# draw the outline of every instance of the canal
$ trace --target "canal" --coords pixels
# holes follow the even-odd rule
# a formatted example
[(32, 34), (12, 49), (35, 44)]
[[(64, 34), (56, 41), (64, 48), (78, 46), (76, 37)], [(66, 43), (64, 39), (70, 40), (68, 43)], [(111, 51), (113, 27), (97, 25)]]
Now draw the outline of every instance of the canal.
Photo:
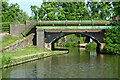
[(115, 55), (99, 54), (98, 55), (95, 51), (87, 52), (83, 49), (75, 48), (71, 47), (73, 48), (70, 48), (70, 53), (68, 54), (60, 55), (49, 57), (42, 59), (37, 60), (32, 62), (27, 63), (12, 67), (1, 70), (2, 72), (2, 77), (5, 78), (118, 78), (119, 76), (118, 64), (119, 56)]

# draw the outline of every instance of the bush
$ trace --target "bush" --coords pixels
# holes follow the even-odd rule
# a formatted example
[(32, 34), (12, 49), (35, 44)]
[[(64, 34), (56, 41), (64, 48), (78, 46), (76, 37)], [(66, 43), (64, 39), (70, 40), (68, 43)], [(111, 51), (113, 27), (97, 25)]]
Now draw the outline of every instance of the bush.
[(65, 43), (65, 47), (73, 47), (78, 46), (78, 43), (66, 41), (68, 42)]
[(2, 66), (5, 66), (3, 65), (8, 64), (12, 62), (12, 61), (11, 57), (5, 57), (3, 54), (2, 59)]
[[(1, 32), (9, 31), (10, 22), (2, 22), (1, 24), (0, 22), (0, 27), (2, 27), (2, 31)], [(4, 29), (4, 27), (5, 27), (5, 28)]]
[(114, 54), (120, 54), (120, 44), (114, 44), (108, 43), (110, 44), (106, 44), (102, 51), (102, 52)]
[(120, 54), (120, 25), (118, 28), (108, 29), (106, 31), (105, 35), (106, 39), (105, 37), (104, 40), (106, 43), (105, 47), (103, 48), (102, 52), (107, 53), (116, 54)]
[(2, 27), (9, 27), (10, 23), (11, 22), (2, 22)]
[(89, 51), (92, 50), (96, 50), (97, 44), (98, 43), (89, 43), (87, 44), (86, 44), (85, 48), (87, 48), (85, 49)]

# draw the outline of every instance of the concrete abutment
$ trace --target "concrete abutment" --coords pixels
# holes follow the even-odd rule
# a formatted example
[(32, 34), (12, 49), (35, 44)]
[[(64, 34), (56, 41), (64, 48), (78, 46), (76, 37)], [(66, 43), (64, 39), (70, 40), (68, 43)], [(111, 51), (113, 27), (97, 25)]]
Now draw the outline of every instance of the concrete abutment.
[(37, 31), (37, 47), (41, 49), (44, 49), (45, 47), (45, 43), (44, 42), (45, 38), (45, 34), (44, 29), (40, 29), (42, 30)]

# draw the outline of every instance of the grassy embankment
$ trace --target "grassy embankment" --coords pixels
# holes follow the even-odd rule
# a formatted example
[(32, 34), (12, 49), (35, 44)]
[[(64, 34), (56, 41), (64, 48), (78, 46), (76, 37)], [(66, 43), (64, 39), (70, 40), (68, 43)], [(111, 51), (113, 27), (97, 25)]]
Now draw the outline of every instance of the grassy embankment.
[(2, 55), (3, 56), (2, 59), (2, 66), (4, 66), (6, 64), (12, 64), (22, 61), (28, 60), (29, 59), (42, 57), (46, 55), (50, 54), (54, 55), (52, 54), (61, 54), (66, 52), (64, 51), (65, 52), (61, 51), (63, 52), (59, 51), (61, 52), (57, 51), (43, 50), (36, 47), (37, 46), (33, 46), (31, 47), (27, 47), (21, 50), (14, 51), (10, 52), (3, 52)]
[(1, 45), (0, 47), (4, 47), (13, 43), (16, 41), (21, 39), (21, 38), (9, 35), (5, 35), (2, 39), (2, 41), (0, 41)]
[[(9, 35), (5, 35), (2, 39), (2, 41), (0, 41), (0, 48), (7, 46), (15, 42), (16, 41), (21, 39), (21, 38)], [(2, 64), (2, 52), (0, 52), (0, 67)]]
[[(0, 53), (2, 56), (1, 58), (0, 56), (0, 61), (1, 63), (0, 64), (2, 67), (6, 65), (7, 64), (8, 65), (9, 63), (9, 65), (17, 63), (23, 61), (30, 59), (42, 57), (46, 55), (53, 54), (51, 55), (58, 54), (67, 53), (64, 51), (61, 52), (57, 51), (43, 50), (36, 47), (37, 46), (32, 46), (30, 47), (25, 47), (24, 49), (20, 50), (12, 51), (8, 52), (4, 52)], [(8, 36), (3, 37), (2, 42), (2, 46), (6, 46), (12, 43), (13, 43), (18, 40), (22, 38), (20, 38), (12, 36), (8, 35), (10, 36), (6, 35)]]

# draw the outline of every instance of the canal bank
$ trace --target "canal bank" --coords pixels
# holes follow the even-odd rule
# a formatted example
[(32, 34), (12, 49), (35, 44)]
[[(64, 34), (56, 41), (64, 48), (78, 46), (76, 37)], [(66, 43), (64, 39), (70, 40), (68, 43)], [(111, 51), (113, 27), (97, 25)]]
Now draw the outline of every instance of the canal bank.
[(1, 68), (7, 68), (13, 66), (14, 66), (28, 62), (33, 61), (39, 59), (45, 58), (51, 56), (57, 55), (64, 54), (68, 53), (68, 51), (55, 51), (43, 50), (39, 49), (35, 46), (30, 46), (32, 47), (27, 47), (21, 50), (14, 51), (8, 52), (3, 52), (2, 55), (2, 64)]
[(16, 37), (6, 33), (7, 34), (2, 35), (3, 38), (1, 39), (0, 43), (3, 43), (0, 46), (0, 68), (5, 68), (21, 64), (32, 61), (43, 58), (51, 56), (56, 55), (67, 53), (69, 52), (65, 51), (53, 51), (40, 49), (35, 46), (33, 46), (33, 42), (32, 42), (34, 34), (30, 34), (30, 35), (24, 38), (22, 38)]

